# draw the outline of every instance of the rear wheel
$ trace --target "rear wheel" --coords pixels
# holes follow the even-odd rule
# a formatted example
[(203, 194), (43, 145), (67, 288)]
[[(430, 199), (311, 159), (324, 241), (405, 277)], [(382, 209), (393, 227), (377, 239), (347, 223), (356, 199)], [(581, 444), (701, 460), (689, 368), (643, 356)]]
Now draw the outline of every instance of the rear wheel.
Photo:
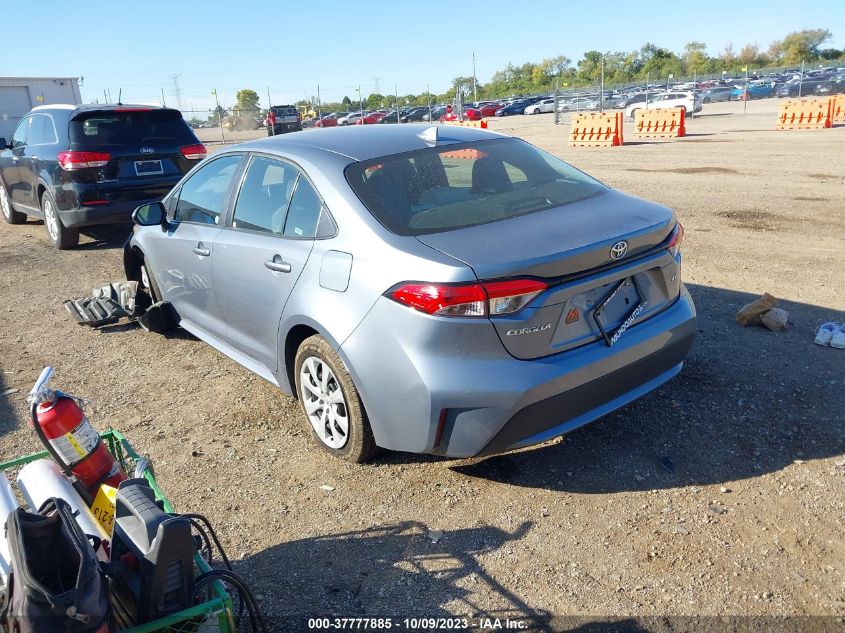
[(0, 210), (2, 213), (4, 220), (9, 224), (20, 224), (26, 221), (26, 214), (15, 211), (12, 207), (4, 183), (0, 179)]
[(298, 349), (294, 363), (296, 387), (300, 404), (313, 435), (321, 447), (332, 455), (354, 463), (363, 463), (376, 455), (377, 449), (368, 420), (357, 390), (341, 359), (329, 343), (322, 336), (314, 335), (305, 340)]
[(539, 108), (535, 108), (533, 112), (533, 114), (537, 115), (541, 112)]
[(636, 116), (636, 111), (637, 113), (638, 109), (635, 109), (631, 111), (631, 115), (630, 115), (632, 120), (635, 120)]
[(704, 97), (702, 102), (706, 104), (711, 102), (711, 101), (710, 97)]
[(45, 191), (42, 195), (41, 200), (41, 209), (44, 215), (44, 221), (50, 241), (54, 247), (60, 250), (64, 250), (72, 248), (78, 245), (79, 239), (79, 233), (78, 229), (67, 228), (62, 222), (58, 214), (56, 205), (49, 192)]

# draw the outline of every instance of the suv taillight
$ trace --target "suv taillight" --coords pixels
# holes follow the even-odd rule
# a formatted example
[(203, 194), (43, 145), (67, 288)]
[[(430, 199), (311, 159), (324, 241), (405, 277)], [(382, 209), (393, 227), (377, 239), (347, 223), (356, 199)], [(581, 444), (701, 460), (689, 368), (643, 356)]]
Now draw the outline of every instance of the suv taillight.
[(501, 281), (493, 281), (482, 283), (454, 284), (446, 284), (411, 282), (400, 284), (387, 292), (386, 296), (401, 304), (430, 315), (458, 317), (482, 317), (507, 315), (516, 313), (528, 304), (531, 300), (548, 287), (546, 283), (531, 279), (513, 279)]
[(185, 158), (191, 160), (201, 160), (205, 158), (207, 154), (207, 148), (202, 144), (194, 144), (192, 145), (184, 146), (180, 147), (180, 151)]
[(111, 154), (104, 152), (66, 151), (59, 153), (56, 157), (61, 168), (66, 171), (70, 171), (88, 168), (94, 168), (106, 166), (111, 158)]

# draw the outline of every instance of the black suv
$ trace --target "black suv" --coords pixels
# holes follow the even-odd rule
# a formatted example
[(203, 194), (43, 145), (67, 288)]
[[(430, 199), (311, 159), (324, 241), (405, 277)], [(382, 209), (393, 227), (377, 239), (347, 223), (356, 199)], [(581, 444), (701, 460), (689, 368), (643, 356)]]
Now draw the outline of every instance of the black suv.
[(23, 223), (28, 215), (43, 219), (51, 243), (60, 250), (77, 246), (80, 227), (129, 222), (132, 211), (139, 205), (161, 200), (186, 172), (206, 156), (206, 150), (177, 110), (157, 107), (118, 105), (51, 105), (36, 107), (22, 118), (9, 143), (0, 137), (0, 209), (6, 222), (12, 224)]
[(274, 105), (270, 107), (276, 118), (275, 126), (268, 126), (268, 136), (281, 134), (289, 132), (302, 131), (303, 128), (300, 114), (296, 107), (292, 105)]

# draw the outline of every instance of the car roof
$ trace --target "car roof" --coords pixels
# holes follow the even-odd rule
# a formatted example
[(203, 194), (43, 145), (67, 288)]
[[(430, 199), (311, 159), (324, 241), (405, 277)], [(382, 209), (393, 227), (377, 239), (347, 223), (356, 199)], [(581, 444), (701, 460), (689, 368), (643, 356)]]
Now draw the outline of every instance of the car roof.
[(320, 150), (335, 153), (359, 161), (423, 149), (431, 147), (431, 143), (419, 137), (422, 133), (432, 127), (436, 128), (438, 136), (437, 146), (507, 137), (506, 135), (473, 127), (449, 126), (410, 123), (406, 124), (385, 126), (357, 126), (311, 129), (305, 131), (270, 137), (248, 142), (237, 146), (240, 150), (287, 154), (296, 154), (298, 150)]
[(62, 110), (67, 110), (79, 113), (89, 111), (130, 111), (134, 109), (151, 110), (173, 110), (172, 108), (168, 108), (155, 105), (141, 104), (51, 104), (33, 107), (31, 111)]

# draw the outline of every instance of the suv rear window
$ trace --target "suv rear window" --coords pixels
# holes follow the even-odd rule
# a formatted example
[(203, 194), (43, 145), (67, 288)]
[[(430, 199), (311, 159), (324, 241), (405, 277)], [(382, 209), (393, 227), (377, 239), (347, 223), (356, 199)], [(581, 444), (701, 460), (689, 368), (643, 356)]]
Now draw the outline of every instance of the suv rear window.
[(279, 117), (297, 116), (298, 112), (295, 107), (273, 107), (272, 109), (276, 116)]
[(371, 213), (389, 230), (401, 236), (423, 235), (483, 224), (557, 207), (605, 193), (605, 186), (562, 161), (519, 139), (497, 139), (437, 147), (355, 163), (346, 167), (345, 174), (351, 187)]
[(195, 137), (179, 112), (174, 110), (126, 111), (112, 111), (88, 111), (71, 120), (69, 128), (69, 138), (72, 143), (85, 144), (110, 145), (168, 140), (195, 142)]

